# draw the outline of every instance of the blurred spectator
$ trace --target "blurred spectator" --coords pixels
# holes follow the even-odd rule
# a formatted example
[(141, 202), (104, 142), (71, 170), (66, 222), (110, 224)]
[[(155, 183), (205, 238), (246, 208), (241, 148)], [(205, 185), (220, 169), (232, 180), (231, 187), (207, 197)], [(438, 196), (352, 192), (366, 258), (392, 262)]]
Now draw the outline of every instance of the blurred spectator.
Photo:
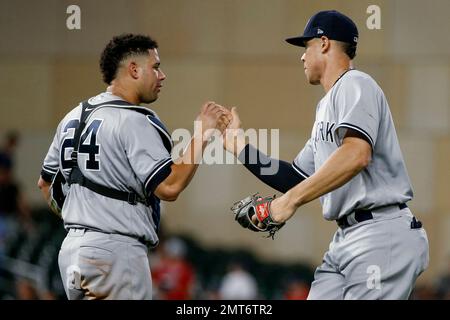
[(436, 292), (433, 287), (427, 284), (423, 285), (418, 285), (412, 292), (409, 298), (409, 300), (434, 300), (438, 299)]
[(287, 287), (286, 291), (284, 294), (283, 299), (288, 300), (306, 300), (308, 296), (310, 287), (309, 284), (304, 281), (300, 279), (294, 278), (289, 281)]
[(52, 292), (48, 290), (39, 290), (33, 280), (22, 277), (18, 277), (15, 282), (16, 298), (18, 300), (56, 300), (57, 296)]
[(241, 263), (237, 262), (232, 262), (229, 267), (229, 271), (224, 277), (220, 286), (219, 291), (220, 298), (226, 300), (252, 300), (258, 298), (258, 286), (256, 281), (254, 277), (248, 272), (244, 268)]
[(10, 131), (5, 135), (5, 139), (3, 144), (0, 150), (0, 158), (1, 158), (5, 159), (2, 161), (6, 161), (11, 169), (15, 168), (14, 167), (15, 161), (15, 153), (20, 140), (20, 136), (18, 132), (14, 131)]
[(437, 280), (436, 287), (437, 295), (439, 299), (450, 300), (450, 257), (449, 255), (446, 270)]
[[(5, 136), (3, 144), (0, 150), (0, 224), (6, 225), (9, 230), (8, 224), (12, 222), (11, 219), (16, 220), (18, 218), (20, 223), (27, 228), (31, 230), (31, 216), (29, 208), (19, 186), (15, 180), (13, 175), (15, 153), (20, 140), (19, 132), (14, 131), (10, 131)], [(2, 228), (0, 225), (0, 231)]]
[(184, 242), (178, 238), (169, 238), (151, 258), (152, 279), (153, 281), (154, 299), (161, 300), (187, 300), (193, 298), (193, 291), (195, 283), (195, 273), (190, 263), (185, 259), (187, 251), (187, 248)]
[(36, 288), (30, 280), (23, 278), (19, 279), (17, 279), (15, 283), (16, 285), (16, 299), (21, 300), (38, 300), (39, 296), (38, 292)]
[(12, 169), (12, 162), (4, 154), (0, 154), (0, 225), (3, 225), (0, 230), (4, 229), (8, 230), (12, 229), (8, 226), (12, 223), (18, 222), (28, 230), (32, 230), (31, 215), (28, 205), (20, 189), (18, 184), (14, 181)]

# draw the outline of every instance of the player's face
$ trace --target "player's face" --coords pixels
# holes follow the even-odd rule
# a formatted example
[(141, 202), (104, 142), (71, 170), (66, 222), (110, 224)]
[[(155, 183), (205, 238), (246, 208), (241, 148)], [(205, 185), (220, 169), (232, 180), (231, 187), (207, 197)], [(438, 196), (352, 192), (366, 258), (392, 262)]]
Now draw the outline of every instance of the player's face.
[(142, 64), (141, 82), (140, 91), (140, 101), (144, 103), (150, 103), (156, 100), (160, 91), (162, 87), (162, 82), (166, 77), (160, 67), (160, 61), (157, 49), (150, 49), (149, 52), (149, 56), (146, 56)]
[(305, 42), (305, 51), (302, 56), (301, 59), (304, 65), (304, 71), (307, 79), (310, 84), (316, 85), (320, 84), (321, 74), (321, 66), (322, 66), (320, 58), (321, 57), (321, 53), (320, 40), (316, 38), (311, 39)]

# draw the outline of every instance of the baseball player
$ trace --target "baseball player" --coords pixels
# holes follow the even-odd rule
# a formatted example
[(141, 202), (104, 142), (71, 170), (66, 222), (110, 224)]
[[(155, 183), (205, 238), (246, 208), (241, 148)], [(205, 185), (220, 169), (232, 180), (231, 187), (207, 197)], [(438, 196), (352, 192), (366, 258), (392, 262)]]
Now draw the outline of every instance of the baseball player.
[[(271, 158), (245, 142), (236, 108), (232, 109), (233, 120), (227, 131), (224, 147), (235, 154), (251, 172), (268, 185), (284, 193), (280, 198), (272, 199), (259, 197), (253, 201), (255, 214), (247, 217), (252, 222), (244, 221), (245, 215), (239, 215), (235, 218), (243, 225), (255, 231), (267, 231), (267, 225), (272, 229), (272, 235), (291, 217), (299, 207), (319, 197), (322, 205), (324, 219), (337, 221), (338, 228), (323, 259), (323, 263), (317, 268), (308, 299), (408, 299), (416, 279), (428, 266), (428, 239), (420, 221), (416, 220), (407, 205), (414, 195), (400, 148), (393, 121), (385, 95), (375, 81), (367, 74), (351, 68), (351, 61), (355, 56), (358, 37), (357, 27), (351, 19), (336, 11), (321, 11), (310, 18), (301, 36), (285, 39), (289, 44), (306, 48), (301, 58), (307, 80), (310, 84), (322, 86), (325, 92), (316, 109), (316, 116), (311, 136), (292, 164)], [(279, 161), (279, 171), (273, 175), (262, 175), (260, 169), (265, 166), (273, 167), (270, 162)], [(237, 208), (249, 203), (248, 198), (237, 203)]]
[(112, 38), (102, 53), (100, 65), (104, 80), (109, 86), (107, 90), (81, 103), (66, 115), (60, 123), (45, 159), (38, 185), (49, 203), (53, 201), (52, 184), (60, 172), (70, 187), (62, 206), (62, 217), (68, 234), (62, 245), (59, 257), (59, 267), (68, 299), (152, 299), (151, 277), (147, 255), (148, 248), (158, 245), (158, 230), (160, 218), (160, 200), (174, 201), (194, 176), (207, 141), (214, 132), (208, 129), (224, 130), (229, 122), (229, 112), (213, 102), (205, 102), (197, 119), (202, 125), (180, 159), (173, 161), (170, 154), (172, 146), (170, 135), (164, 125), (152, 110), (138, 106), (142, 103), (152, 103), (157, 99), (166, 77), (161, 68), (156, 42), (148, 36), (126, 34)]

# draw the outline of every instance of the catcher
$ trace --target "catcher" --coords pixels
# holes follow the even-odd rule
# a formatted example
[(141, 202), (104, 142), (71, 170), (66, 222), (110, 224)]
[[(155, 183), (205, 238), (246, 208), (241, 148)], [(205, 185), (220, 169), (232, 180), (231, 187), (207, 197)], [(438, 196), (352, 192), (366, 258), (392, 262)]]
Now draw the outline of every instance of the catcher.
[[(315, 122), (310, 138), (291, 165), (286, 162), (270, 158), (246, 142), (236, 110), (232, 109), (233, 120), (226, 133), (223, 146), (231, 152), (255, 175), (264, 183), (285, 194), (277, 199), (257, 197), (251, 197), (239, 202), (233, 207), (237, 219), (241, 225), (255, 231), (266, 231), (273, 236), (300, 206), (320, 197), (325, 219), (337, 221), (338, 228), (323, 259), (323, 263), (317, 268), (308, 299), (408, 299), (418, 276), (428, 267), (428, 239), (421, 223), (413, 216), (406, 203), (412, 199), (413, 192), (401, 151), (387, 100), (379, 85), (366, 73), (353, 69), (351, 60), (355, 57), (358, 38), (358, 29), (349, 17), (333, 10), (317, 12), (307, 23), (303, 35), (286, 39), (289, 44), (306, 48), (301, 58), (307, 80), (310, 84), (322, 86), (326, 94), (317, 105)], [(280, 168), (273, 175), (264, 175), (262, 169), (267, 166)], [(277, 167), (271, 164), (278, 161)]]
[(202, 124), (194, 130), (194, 137), (179, 159), (172, 159), (171, 153), (173, 144), (169, 133), (160, 118), (151, 109), (139, 105), (155, 102), (158, 98), (166, 76), (161, 68), (157, 42), (149, 36), (135, 34), (124, 34), (115, 37), (106, 45), (101, 56), (100, 65), (104, 81), (109, 85), (106, 91), (84, 101), (67, 113), (58, 126), (54, 139), (45, 158), (38, 184), (44, 197), (54, 212), (62, 216), (64, 225), (68, 232), (59, 252), (58, 263), (66, 294), (69, 300), (88, 299), (104, 299), (135, 300), (152, 299), (152, 282), (148, 257), (148, 248), (157, 246), (159, 242), (158, 234), (161, 216), (160, 201), (175, 201), (195, 175), (207, 143), (216, 129), (222, 132), (230, 121), (229, 111), (213, 102), (205, 102), (197, 119)]

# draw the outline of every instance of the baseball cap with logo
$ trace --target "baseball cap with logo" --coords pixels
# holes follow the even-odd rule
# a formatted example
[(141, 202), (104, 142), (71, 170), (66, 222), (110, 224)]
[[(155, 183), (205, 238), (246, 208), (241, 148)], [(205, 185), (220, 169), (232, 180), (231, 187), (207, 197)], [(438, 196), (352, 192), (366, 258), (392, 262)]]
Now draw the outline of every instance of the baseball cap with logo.
[(319, 38), (325, 36), (332, 40), (336, 40), (356, 45), (358, 41), (358, 31), (356, 25), (350, 18), (335, 10), (330, 10), (326, 11), (321, 11), (312, 16), (307, 23), (304, 30), (303, 35), (286, 39), (287, 43), (297, 46), (305, 47), (305, 41), (315, 38)]

